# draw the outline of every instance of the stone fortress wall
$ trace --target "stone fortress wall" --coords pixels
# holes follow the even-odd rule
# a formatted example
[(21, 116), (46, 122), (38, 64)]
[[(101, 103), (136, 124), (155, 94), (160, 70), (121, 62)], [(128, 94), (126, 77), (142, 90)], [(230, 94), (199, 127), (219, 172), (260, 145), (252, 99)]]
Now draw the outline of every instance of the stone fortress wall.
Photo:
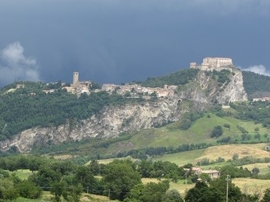
[(223, 69), (227, 69), (231, 71), (234, 67), (233, 62), (231, 58), (215, 57), (208, 57), (204, 58), (202, 63), (200, 64), (202, 65), (197, 65), (196, 62), (191, 62), (190, 64), (190, 68), (197, 68), (206, 71), (212, 71), (214, 70), (219, 71)]

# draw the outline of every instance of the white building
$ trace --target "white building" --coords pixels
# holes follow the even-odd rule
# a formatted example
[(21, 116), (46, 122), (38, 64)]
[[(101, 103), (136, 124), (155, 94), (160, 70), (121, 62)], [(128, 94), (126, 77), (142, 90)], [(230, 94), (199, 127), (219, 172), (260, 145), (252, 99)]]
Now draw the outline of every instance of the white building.
[(203, 63), (200, 65), (205, 66), (220, 67), (228, 66), (233, 65), (232, 59), (231, 58), (227, 58), (211, 57), (207, 57), (203, 59)]

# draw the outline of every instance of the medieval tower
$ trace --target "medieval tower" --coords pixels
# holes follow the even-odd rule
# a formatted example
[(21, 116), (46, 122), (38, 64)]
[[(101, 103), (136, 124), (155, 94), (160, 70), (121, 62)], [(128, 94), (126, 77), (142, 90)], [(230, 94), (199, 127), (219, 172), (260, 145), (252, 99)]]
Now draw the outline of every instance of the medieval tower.
[(79, 79), (79, 72), (74, 72), (73, 75), (73, 84), (74, 86), (78, 83)]

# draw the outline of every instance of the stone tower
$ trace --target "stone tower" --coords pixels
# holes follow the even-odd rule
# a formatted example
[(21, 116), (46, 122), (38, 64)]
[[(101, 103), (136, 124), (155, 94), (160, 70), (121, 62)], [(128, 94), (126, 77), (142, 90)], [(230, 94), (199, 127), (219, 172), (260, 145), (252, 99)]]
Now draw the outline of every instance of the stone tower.
[(76, 85), (78, 83), (79, 79), (79, 72), (73, 72), (73, 85)]

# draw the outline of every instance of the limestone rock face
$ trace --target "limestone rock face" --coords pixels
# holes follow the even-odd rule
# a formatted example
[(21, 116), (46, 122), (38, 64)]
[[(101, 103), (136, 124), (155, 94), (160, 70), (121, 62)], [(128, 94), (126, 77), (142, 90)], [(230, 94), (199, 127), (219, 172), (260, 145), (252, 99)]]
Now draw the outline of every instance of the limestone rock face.
[(245, 91), (243, 84), (243, 77), (241, 71), (234, 71), (235, 75), (233, 76), (231, 81), (224, 89), (219, 95), (217, 98), (218, 102), (219, 103), (223, 104), (226, 103), (240, 101), (244, 101), (248, 100), (248, 97)]
[(234, 69), (230, 77), (230, 82), (226, 82), (220, 86), (209, 76), (209, 71), (201, 71), (199, 72), (195, 81), (191, 82), (184, 87), (180, 94), (181, 98), (195, 101), (201, 103), (212, 103), (227, 104), (231, 102), (242, 101), (247, 101), (248, 97), (245, 91), (243, 84), (243, 78), (242, 73), (239, 69)]
[(45, 128), (37, 127), (26, 130), (17, 135), (11, 140), (0, 142), (0, 146), (2, 150), (8, 149), (12, 146), (16, 146), (21, 152), (30, 152), (33, 146), (38, 147), (48, 144), (52, 144), (56, 145), (62, 142), (80, 140), (87, 137), (91, 137), (106, 138), (115, 137), (124, 132), (129, 131), (135, 131), (161, 125), (179, 120), (185, 111), (178, 111), (178, 99), (164, 99), (156, 102), (150, 102), (134, 105), (128, 104), (124, 106), (114, 107), (106, 107), (97, 115), (95, 115), (88, 119), (78, 122), (72, 124), (68, 123), (57, 127)]
[(192, 108), (201, 111), (213, 103), (225, 104), (231, 102), (247, 100), (247, 95), (243, 86), (243, 80), (241, 71), (235, 69), (230, 79), (230, 82), (220, 86), (217, 85), (205, 71), (200, 71), (198, 74), (196, 79), (183, 86), (179, 87), (178, 92), (171, 96), (164, 98), (159, 98), (155, 101), (145, 101), (141, 103), (131, 104), (127, 104), (123, 106), (108, 106), (102, 109), (99, 114), (94, 115), (88, 119), (79, 121), (69, 120), (66, 124), (55, 127), (51, 127), (45, 128), (37, 127), (26, 130), (16, 135), (12, 139), (0, 142), (0, 148), (2, 151), (10, 148), (14, 146), (18, 148), (20, 152), (26, 153), (31, 151), (33, 147), (41, 147), (45, 145), (56, 145), (64, 142), (71, 141), (81, 140), (88, 137), (107, 138), (115, 137), (124, 132), (131, 131), (136, 131), (162, 125), (180, 120), (184, 113), (191, 111), (183, 101), (187, 101), (192, 104)]

